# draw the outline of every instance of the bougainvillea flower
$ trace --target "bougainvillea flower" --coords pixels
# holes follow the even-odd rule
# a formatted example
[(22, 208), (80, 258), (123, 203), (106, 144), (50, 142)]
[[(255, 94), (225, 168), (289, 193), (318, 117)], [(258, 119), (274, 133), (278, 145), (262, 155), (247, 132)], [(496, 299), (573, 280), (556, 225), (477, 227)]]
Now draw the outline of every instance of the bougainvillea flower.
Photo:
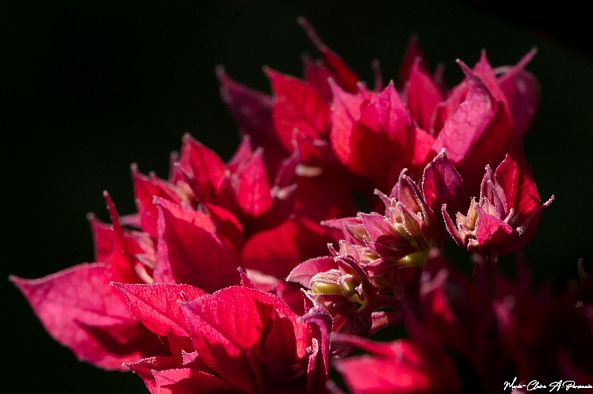
[[(268, 183), (260, 153), (250, 151), (245, 145), (227, 166), (214, 153), (186, 136), (183, 151), (170, 182), (140, 174), (134, 166), (132, 171), (138, 215), (124, 218), (131, 228), (125, 228), (109, 195), (105, 194), (113, 225), (102, 224), (92, 214), (90, 218), (95, 244), (97, 265), (74, 268), (37, 280), (14, 279), (50, 334), (73, 351), (79, 358), (109, 369), (120, 369), (122, 364), (148, 354), (159, 355), (160, 343), (130, 316), (125, 306), (109, 286), (110, 281), (129, 283), (150, 283), (157, 282), (191, 284), (209, 292), (239, 283), (238, 266), (244, 266), (277, 276), (277, 282), (300, 261), (321, 254), (325, 249), (328, 231), (315, 222), (297, 217), (288, 217), (289, 211), (283, 212), (284, 218), (271, 220), (280, 222), (251, 241), (249, 235), (257, 232), (258, 226), (272, 214), (272, 189)], [(283, 248), (269, 249), (269, 239), (277, 237), (283, 241)], [(91, 313), (77, 313), (79, 309), (96, 310), (96, 321)], [(45, 299), (42, 294), (56, 294)]]
[(282, 279), (296, 264), (305, 259), (319, 255), (325, 250), (325, 244), (332, 239), (329, 232), (307, 216), (296, 213), (295, 207), (297, 203), (290, 195), (296, 186), (294, 162), (291, 158), (284, 161), (272, 183), (267, 182), (268, 174), (262, 160), (261, 150), (253, 151), (249, 140), (245, 139), (235, 156), (226, 166), (213, 152), (186, 136), (177, 172), (172, 181), (186, 182), (197, 194), (209, 189), (209, 196), (197, 200), (205, 202), (201, 206), (220, 226), (223, 238), (230, 232), (234, 249), (242, 255), (242, 265)]
[[(320, 145), (328, 144), (332, 153), (324, 158), (336, 159), (343, 169), (368, 179), (374, 187), (384, 191), (391, 190), (401, 169), (407, 168), (416, 176), (432, 156), (444, 148), (464, 178), (469, 192), (476, 190), (485, 164), (496, 166), (513, 145), (519, 140), (531, 123), (538, 106), (539, 88), (534, 77), (523, 69), (536, 53), (532, 50), (514, 66), (492, 68), (484, 52), (473, 70), (459, 62), (466, 75), (462, 82), (448, 91), (443, 84), (440, 70), (433, 77), (415, 40), (411, 40), (402, 64), (399, 81), (402, 97), (391, 84), (383, 92), (366, 90), (346, 63), (323, 43), (306, 20), (299, 20), (322, 55), (322, 60), (315, 62), (306, 57), (304, 81), (267, 69), (274, 95), (269, 96), (242, 86), (223, 73), (219, 73), (222, 96), (244, 132), (253, 137), (256, 145), (264, 147), (271, 166), (277, 167), (281, 159), (295, 150), (294, 136), (298, 133)], [(334, 160), (326, 160), (315, 166), (317, 173), (335, 174)], [(337, 185), (328, 183), (329, 177), (310, 188), (330, 195)], [(363, 182), (356, 185), (350, 181), (355, 190), (368, 191)], [(344, 203), (343, 192), (341, 198), (332, 195), (332, 200)], [(301, 163), (308, 167), (306, 159), (301, 158)]]
[[(342, 228), (344, 239), (350, 242), (340, 242), (340, 249), (337, 254), (357, 256), (373, 280), (406, 266), (421, 266), (427, 258), (430, 249), (441, 242), (442, 226), (436, 215), (441, 204), (448, 202), (456, 203), (462, 191), (463, 181), (453, 165), (448, 161), (447, 154), (443, 151), (424, 167), (422, 181), (418, 184), (411, 179), (406, 170), (402, 171), (389, 196), (377, 191), (385, 206), (385, 212), (381, 214), (375, 212), (368, 214), (360, 214), (354, 218), (350, 218), (326, 221), (326, 225)], [(391, 277), (388, 282), (394, 283)], [(358, 249), (357, 253), (352, 249)]]
[[(143, 175), (134, 164), (132, 174), (137, 212), (121, 218), (109, 194), (105, 194), (112, 225), (89, 216), (95, 245), (95, 263), (78, 265), (47, 277), (31, 280), (11, 277), (52, 337), (72, 350), (78, 358), (107, 369), (135, 371), (152, 394), (209, 393), (340, 393), (335, 382), (329, 381), (330, 355), (352, 393), (499, 392), (503, 381), (566, 379), (587, 383), (593, 378), (590, 350), (593, 346), (593, 319), (590, 269), (579, 264), (582, 285), (556, 295), (548, 285), (535, 289), (521, 261), (514, 281), (497, 274), (497, 255), (520, 251), (536, 232), (542, 212), (554, 199), (542, 202), (522, 150), (522, 142), (537, 109), (539, 92), (536, 79), (523, 69), (536, 52), (530, 51), (516, 66), (492, 68), (484, 51), (473, 69), (458, 60), (465, 78), (449, 91), (443, 83), (441, 67), (433, 74), (413, 39), (402, 62), (397, 88), (392, 81), (385, 86), (378, 63), (374, 62), (375, 86), (369, 89), (337, 54), (327, 47), (304, 18), (299, 20), (322, 59), (304, 58), (304, 78), (296, 78), (265, 67), (272, 94), (256, 92), (231, 79), (221, 67), (217, 70), (222, 96), (244, 134), (240, 146), (228, 162), (190, 136), (185, 136), (180, 154), (172, 154), (170, 176)], [(454, 270), (443, 257), (447, 231), (457, 244), (474, 254), (474, 282)], [(394, 324), (404, 328), (409, 338), (381, 344), (362, 338)], [(357, 212), (358, 197), (369, 199), (371, 213)], [(369, 354), (348, 356), (355, 347)], [(448, 211), (457, 212), (454, 222)]]
[(481, 184), (479, 200), (472, 198), (467, 215), (457, 213), (455, 225), (447, 212), (445, 204), (442, 210), (447, 229), (457, 244), (466, 248), (471, 252), (478, 252), (482, 254), (504, 254), (519, 250), (531, 239), (537, 228), (542, 210), (553, 202), (554, 196), (544, 203), (542, 203), (530, 169), (525, 160), (521, 148), (515, 148), (497, 167), (494, 174), (488, 165)]
[(453, 393), (461, 391), (461, 381), (460, 376), (451, 357), (441, 350), (427, 347), (411, 341), (401, 340), (389, 343), (377, 343), (361, 338), (342, 334), (333, 336), (332, 342), (339, 342), (358, 347), (369, 353), (368, 355), (350, 357), (336, 361), (336, 367), (342, 374), (350, 390), (355, 394), (376, 394), (383, 393), (387, 394), (410, 393)]
[[(415, 292), (420, 267), (424, 264), (432, 248), (440, 244), (444, 230), (434, 211), (445, 202), (454, 202), (459, 198), (462, 188), (461, 178), (443, 151), (425, 167), (420, 187), (403, 170), (389, 197), (378, 192), (385, 205), (385, 213), (360, 214), (356, 217), (325, 221), (326, 225), (341, 229), (343, 239), (338, 244), (338, 250), (330, 245), (331, 256), (309, 259), (292, 270), (286, 280), (303, 285), (314, 305), (326, 308), (334, 318), (334, 330), (365, 335), (381, 327), (400, 312), (398, 305), (406, 297), (405, 292)], [(389, 312), (388, 316), (377, 312)]]
[[(167, 338), (171, 354), (147, 358), (127, 365), (144, 380), (151, 393), (198, 391), (206, 393), (223, 392), (252, 393), (325, 393), (325, 384), (328, 378), (329, 333), (331, 321), (323, 310), (314, 310), (302, 317), (298, 316), (277, 296), (246, 287), (229, 287), (210, 295), (192, 286), (159, 284), (145, 285), (114, 283), (128, 301), (132, 314), (156, 335)], [(176, 337), (181, 346), (175, 344), (171, 339)]]
[(341, 257), (335, 258), (328, 256), (310, 259), (300, 264), (291, 271), (286, 280), (290, 282), (297, 283), (307, 289), (306, 294), (315, 306), (321, 307), (328, 311), (332, 317), (333, 323), (332, 327), (334, 331), (367, 335), (379, 328), (377, 324), (382, 323), (381, 319), (383, 315), (372, 315), (377, 309), (388, 306), (384, 304), (379, 305), (378, 289), (370, 282), (368, 276), (360, 265), (353, 259), (349, 257)]
[[(295, 202), (293, 198), (295, 175), (294, 160), (289, 157), (282, 163), (272, 181), (264, 165), (261, 149), (253, 150), (249, 138), (245, 138), (233, 158), (226, 164), (212, 151), (186, 134), (180, 156), (173, 166), (172, 174), (169, 182), (153, 177), (147, 178), (135, 172), (135, 189), (137, 204), (142, 226), (150, 229), (149, 234), (156, 239), (171, 238), (159, 248), (164, 250), (170, 242), (181, 246), (181, 238), (194, 239), (180, 250), (193, 252), (179, 255), (185, 257), (184, 263), (188, 267), (198, 264), (193, 270), (208, 270), (221, 264), (226, 266), (227, 277), (236, 276), (236, 267), (240, 265), (280, 278), (284, 277), (294, 266), (304, 259), (319, 255), (325, 250), (325, 244), (332, 240), (330, 232), (306, 216), (295, 214)], [(205, 277), (202, 282), (196, 281), (195, 274), (192, 278), (186, 277), (187, 271), (179, 274), (176, 283), (189, 283), (209, 291), (221, 288), (232, 283), (213, 282)], [(171, 261), (164, 258), (168, 252), (156, 252), (163, 262), (157, 270), (159, 275), (169, 269)], [(182, 230), (175, 231), (176, 226), (193, 228), (194, 235), (186, 236)], [(158, 280), (172, 279), (169, 272), (167, 279), (159, 276)], [(172, 262), (183, 271), (182, 264)], [(281, 239), (282, 244), (269, 241)], [(194, 241), (202, 239), (204, 244)]]
[(457, 167), (463, 176), (469, 191), (477, 187), (481, 174), (479, 169), (487, 165), (495, 166), (503, 159), (505, 154), (520, 140), (530, 123), (537, 107), (539, 98), (537, 82), (523, 68), (536, 52), (532, 51), (513, 68), (503, 68), (503, 75), (497, 78), (484, 53), (474, 69), (470, 69), (462, 61), (458, 62), (465, 74), (465, 80), (451, 91), (450, 96), (443, 102), (437, 106), (433, 128), (436, 138), (433, 150), (447, 149), (450, 158)]

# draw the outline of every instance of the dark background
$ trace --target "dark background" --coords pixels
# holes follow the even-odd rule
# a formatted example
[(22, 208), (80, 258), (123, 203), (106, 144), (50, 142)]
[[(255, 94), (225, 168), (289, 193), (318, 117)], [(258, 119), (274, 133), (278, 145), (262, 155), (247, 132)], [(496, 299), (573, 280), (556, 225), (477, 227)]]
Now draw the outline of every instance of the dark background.
[[(187, 131), (228, 158), (238, 142), (237, 131), (220, 100), (213, 67), (222, 63), (233, 77), (262, 90), (269, 89), (260, 67), (265, 64), (294, 75), (301, 74), (300, 54), (314, 50), (294, 20), (301, 14), (309, 18), (326, 42), (343, 56), (364, 79), (371, 80), (370, 60), (380, 58), (386, 78), (394, 77), (410, 33), (419, 33), (421, 44), (433, 66), (440, 61), (447, 63), (447, 80), (457, 82), (462, 75), (454, 64), (455, 57), (472, 64), (485, 47), (494, 66), (514, 63), (535, 44), (540, 51), (529, 67), (541, 81), (543, 98), (539, 116), (525, 144), (543, 198), (556, 193), (557, 201), (545, 213), (541, 231), (526, 252), (539, 278), (551, 277), (560, 281), (575, 277), (577, 257), (591, 256), (593, 236), (593, 58), (590, 46), (591, 26), (584, 19), (585, 11), (565, 2), (548, 9), (533, 8), (526, 11), (506, 6), (504, 2), (422, 1), (398, 2), (272, 3), (222, 2), (200, 5), (189, 2), (80, 2), (56, 1), (45, 4), (22, 1), (17, 5), (1, 4), (2, 90), (6, 95), (2, 148), (3, 167), (2, 212), (3, 238), (2, 279), (12, 273), (25, 277), (38, 277), (92, 259), (92, 243), (85, 216), (90, 210), (107, 219), (101, 192), (109, 189), (122, 213), (134, 210), (129, 165), (136, 161), (143, 171), (155, 170), (160, 176), (166, 176), (169, 152), (179, 148), (182, 134)], [(3, 367), (3, 392), (100, 393), (144, 392), (141, 381), (132, 375), (107, 373), (76, 361), (69, 351), (50, 339), (15, 288), (4, 279), (2, 302), (3, 357), (8, 366)]]

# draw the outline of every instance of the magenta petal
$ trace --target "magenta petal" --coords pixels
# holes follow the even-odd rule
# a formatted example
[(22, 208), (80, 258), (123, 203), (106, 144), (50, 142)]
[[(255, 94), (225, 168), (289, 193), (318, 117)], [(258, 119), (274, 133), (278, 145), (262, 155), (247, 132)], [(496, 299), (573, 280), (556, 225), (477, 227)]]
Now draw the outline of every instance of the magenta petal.
[(487, 58), (485, 51), (482, 51), (481, 56), (473, 71), (478, 78), (482, 81), (487, 88), (492, 97), (503, 105), (504, 109), (510, 113), (506, 97), (500, 87), (496, 77), (495, 73), (490, 64)]
[(441, 209), (441, 212), (445, 225), (447, 231), (456, 243), (457, 245), (465, 247), (464, 242), (460, 236), (458, 230), (450, 216), (447, 210), (447, 205), (444, 203)]
[(183, 140), (183, 144), (179, 161), (180, 168), (191, 178), (192, 188), (199, 199), (207, 202), (215, 200), (222, 184), (225, 174), (225, 164), (216, 153), (195, 140), (187, 133)]
[[(282, 349), (300, 344), (296, 349), (300, 357), (304, 356), (307, 335), (306, 327), (296, 324), (297, 317), (283, 301), (273, 295), (245, 287), (230, 287), (182, 305), (195, 349), (206, 364), (222, 378), (248, 392), (256, 392), (258, 387), (262, 390), (262, 369), (264, 361), (250, 350), (262, 345), (263, 335), (266, 330), (274, 330), (274, 320), (283, 319), (292, 326), (292, 343), (286, 342), (275, 351), (281, 352), (275, 356), (280, 357)], [(296, 362), (296, 356), (285, 349), (286, 356)], [(285, 363), (286, 359), (278, 358), (274, 361)]]
[(409, 164), (410, 160), (414, 155), (414, 149), (407, 149), (415, 144), (415, 134), (406, 111), (392, 83), (390, 83), (381, 93), (371, 94), (362, 90), (356, 95), (347, 94), (333, 84), (334, 100), (333, 104), (331, 140), (332, 146), (337, 158), (351, 171), (371, 179), (379, 189), (384, 190), (392, 186), (401, 170)]
[(306, 259), (323, 255), (327, 253), (327, 243), (331, 241), (328, 230), (308, 219), (296, 217), (285, 221), (276, 227), (259, 232), (253, 236), (245, 243), (242, 254), (242, 261), (246, 268), (250, 268), (278, 278), (283, 278), (298, 264)]
[(88, 219), (91, 227), (91, 231), (93, 236), (95, 261), (102, 263), (109, 263), (112, 255), (115, 242), (115, 237), (113, 227), (98, 220), (93, 214), (88, 214)]
[(238, 168), (243, 163), (247, 162), (254, 152), (254, 148), (251, 142), (251, 137), (248, 135), (244, 135), (242, 138), (239, 146), (227, 164), (227, 169), (231, 172), (235, 172)]
[(432, 124), (432, 121), (436, 107), (443, 99), (442, 94), (439, 88), (428, 73), (422, 70), (421, 64), (417, 61), (413, 67), (407, 84), (405, 88), (405, 95), (408, 108), (412, 117), (421, 129), (429, 131)]
[(212, 221), (216, 228), (216, 233), (220, 239), (226, 241), (229, 246), (237, 250), (241, 247), (243, 240), (243, 233), (244, 231), (243, 226), (235, 216), (230, 212), (223, 208), (213, 204), (206, 203), (205, 206)]
[(359, 161), (356, 153), (356, 142), (363, 137), (357, 135), (356, 125), (360, 117), (360, 108), (364, 100), (363, 96), (359, 93), (355, 95), (347, 93), (340, 88), (334, 83), (330, 83), (334, 97), (332, 115), (332, 128), (330, 138), (332, 148), (337, 158), (348, 168), (357, 173), (364, 173), (364, 164)]
[(132, 175), (136, 205), (141, 221), (142, 229), (149, 234), (152, 238), (157, 238), (157, 222), (158, 214), (156, 206), (153, 203), (153, 198), (158, 197), (166, 199), (176, 203), (180, 202), (180, 197), (172, 190), (172, 186), (166, 182), (155, 177), (149, 178), (141, 174), (135, 165), (132, 168)]
[[(111, 255), (104, 261), (110, 264), (112, 275), (112, 280), (133, 283), (142, 281), (147, 277), (146, 269), (141, 270), (137, 270), (137, 264), (142, 265), (138, 260), (139, 255), (148, 259), (152, 259), (154, 255), (154, 250), (152, 242), (148, 234), (139, 232), (135, 233), (126, 234), (121, 226), (118, 212), (109, 194), (105, 191), (104, 194), (113, 225), (112, 226), (112, 235)], [(104, 230), (102, 235), (106, 235)], [(146, 275), (140, 274), (142, 271)]]
[(311, 277), (318, 273), (327, 271), (336, 268), (337, 265), (332, 257), (326, 256), (309, 259), (298, 265), (290, 272), (286, 278), (286, 281), (298, 283), (304, 287), (308, 288)]
[(495, 173), (495, 178), (504, 191), (506, 202), (509, 208), (513, 209), (515, 213), (519, 216), (518, 221), (520, 223), (531, 216), (541, 205), (541, 199), (530, 168), (525, 159), (521, 145), (517, 145), (513, 151), (497, 166)]
[(391, 232), (388, 221), (384, 216), (377, 213), (373, 213), (369, 214), (359, 214), (365, 229), (369, 236), (371, 241), (375, 241), (381, 237), (391, 234)]
[(241, 165), (233, 175), (233, 179), (232, 183), (235, 183), (235, 196), (238, 206), (245, 215), (252, 218), (261, 216), (269, 211), (272, 207), (273, 202), (270, 188), (262, 155), (262, 150), (258, 149), (248, 160)]
[(426, 204), (436, 213), (444, 203), (457, 207), (457, 201), (461, 196), (463, 185), (463, 179), (455, 167), (448, 159), (445, 151), (442, 151), (425, 167), (422, 179), (422, 190)]
[(159, 212), (157, 263), (154, 273), (156, 281), (190, 284), (209, 292), (240, 282), (237, 270), (238, 264), (238, 257), (220, 241), (212, 231), (200, 225), (203, 214), (186, 209), (177, 208), (173, 205), (161, 202), (158, 204)]
[(416, 36), (411, 36), (410, 38), (399, 69), (397, 83), (398, 89), (403, 89), (409, 80), (414, 66), (418, 64), (420, 70), (428, 74), (428, 68), (422, 52), (418, 45), (418, 40)]
[(499, 219), (483, 211), (482, 208), (478, 207), (478, 217), (476, 225), (476, 235), (479, 246), (485, 250), (486, 250), (508, 242), (513, 230), (511, 226)]
[(264, 148), (264, 158), (267, 166), (271, 173), (275, 173), (277, 169), (288, 152), (279, 139), (274, 127), (272, 115), (273, 99), (269, 95), (250, 89), (243, 85), (233, 80), (226, 74), (222, 68), (218, 68), (217, 73), (220, 84), (220, 91), (222, 99), (229, 108), (232, 115), (238, 124), (242, 132), (250, 136), (253, 144), (255, 146)]
[(432, 148), (436, 139), (432, 135), (419, 128), (415, 128), (412, 133), (413, 147), (413, 154), (409, 162), (409, 168), (413, 175), (419, 174), (421, 169), (426, 165), (434, 155)]
[(435, 142), (434, 150), (439, 151), (445, 149), (450, 160), (454, 163), (459, 163), (467, 157), (474, 145), (480, 138), (482, 134), (494, 117), (495, 113), (495, 108), (488, 90), (481, 80), (470, 71), (467, 75), (468, 90), (465, 99), (451, 116), (446, 121)]
[(312, 60), (309, 56), (305, 55), (303, 58), (303, 74), (304, 80), (317, 90), (321, 96), (326, 102), (330, 102), (332, 98), (331, 90), (328, 83), (328, 79), (333, 77), (332, 73), (324, 63), (320, 60), (316, 61)]
[(391, 81), (386, 88), (381, 92), (372, 96), (368, 102), (361, 108), (360, 121), (368, 128), (376, 132), (383, 131), (392, 140), (397, 140), (402, 143), (407, 141), (402, 133), (406, 131), (409, 124), (410, 119), (398, 93)]
[(346, 90), (351, 92), (356, 91), (359, 78), (350, 67), (346, 64), (342, 58), (324, 44), (319, 37), (316, 32), (306, 19), (301, 17), (297, 21), (302, 26), (309, 38), (314, 44), (322, 56), (324, 61), (333, 73), (337, 82)]
[(125, 366), (138, 375), (142, 379), (148, 390), (152, 394), (158, 394), (158, 388), (154, 379), (152, 372), (167, 369), (178, 367), (178, 361), (175, 357), (165, 356), (155, 356), (124, 364)]
[(130, 311), (140, 322), (152, 332), (159, 336), (166, 336), (170, 334), (181, 336), (189, 336), (187, 331), (185, 319), (181, 309), (179, 303), (194, 300), (207, 293), (195, 287), (188, 285), (164, 284), (135, 284), (115, 283), (112, 285), (126, 297)]
[(524, 70), (525, 65), (535, 56), (535, 49), (532, 49), (520, 60), (518, 64), (510, 68), (505, 74), (500, 77), (498, 82), (505, 96), (512, 114), (515, 125), (520, 132), (526, 131), (532, 123), (539, 106), (540, 96), (540, 88), (537, 79), (530, 73)]
[[(253, 137), (257, 141), (273, 136), (272, 108), (273, 102), (272, 97), (261, 92), (253, 90), (231, 79), (221, 66), (217, 70), (217, 75), (220, 85), (220, 93), (223, 100), (230, 110), (242, 130)], [(263, 133), (262, 137), (256, 133)]]
[[(60, 272), (38, 279), (29, 280), (11, 276), (12, 282), (18, 287), (28, 301), (45, 328), (55, 340), (71, 349), (79, 359), (89, 362), (103, 368), (113, 370), (124, 370), (122, 363), (136, 360), (143, 357), (143, 344), (138, 342), (136, 347), (132, 347), (127, 343), (119, 343), (117, 333), (111, 333), (109, 328), (118, 327), (129, 335), (148, 333), (131, 317), (123, 300), (110, 287), (111, 276), (110, 269), (101, 264), (81, 264)], [(154, 350), (153, 342), (145, 342), (149, 350)], [(142, 337), (136, 336), (127, 339), (134, 341)]]
[(185, 394), (206, 393), (240, 393), (238, 389), (226, 381), (212, 374), (199, 370), (188, 368), (178, 368), (176, 369), (156, 370), (152, 372), (157, 390), (157, 394)]
[(266, 73), (270, 81), (275, 98), (273, 110), (273, 117), (276, 130), (285, 148), (289, 151), (293, 149), (292, 144), (293, 137), (296, 132), (312, 138), (324, 138), (330, 130), (330, 115), (329, 106), (314, 88), (307, 83), (290, 76), (282, 74), (270, 69), (266, 69)]

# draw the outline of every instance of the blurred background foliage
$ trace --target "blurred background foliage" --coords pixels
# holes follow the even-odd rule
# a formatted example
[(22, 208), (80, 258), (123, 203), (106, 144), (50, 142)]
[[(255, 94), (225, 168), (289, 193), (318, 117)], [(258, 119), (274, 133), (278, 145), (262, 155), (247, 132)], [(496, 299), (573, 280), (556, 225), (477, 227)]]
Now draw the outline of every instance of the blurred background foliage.
[[(543, 198), (556, 193), (557, 201), (545, 212), (540, 233), (525, 252), (537, 278), (551, 278), (560, 283), (575, 278), (577, 257), (592, 257), (593, 231), (593, 57), (590, 45), (591, 29), (582, 12), (569, 2), (525, 11), (502, 2), (437, 1), (309, 2), (220, 2), (160, 1), (138, 2), (72, 1), (34, 2), (24, 1), (0, 5), (2, 37), (2, 89), (6, 97), (2, 147), (3, 167), (3, 278), (11, 273), (35, 278), (92, 258), (92, 242), (85, 215), (90, 211), (107, 221), (101, 190), (109, 189), (122, 213), (134, 211), (129, 166), (135, 161), (143, 171), (166, 176), (169, 152), (179, 148), (182, 134), (187, 131), (227, 159), (239, 142), (237, 129), (220, 100), (214, 67), (222, 63), (231, 76), (258, 89), (269, 90), (261, 68), (264, 64), (290, 74), (301, 75), (301, 55), (314, 49), (294, 20), (302, 14), (311, 21), (327, 44), (341, 54), (364, 79), (371, 81), (371, 59), (380, 58), (385, 78), (394, 78), (409, 37), (414, 32), (433, 67), (442, 60), (446, 65), (446, 80), (452, 85), (462, 77), (454, 61), (456, 57), (473, 64), (484, 47), (494, 65), (513, 64), (534, 45), (540, 52), (528, 68), (538, 76), (542, 86), (542, 101), (539, 116), (526, 141), (526, 150)], [(2, 285), (4, 356), (10, 367), (4, 370), (6, 392), (97, 393), (144, 393), (141, 381), (132, 375), (104, 372), (76, 361), (72, 354), (49, 338), (18, 292), (5, 280)]]

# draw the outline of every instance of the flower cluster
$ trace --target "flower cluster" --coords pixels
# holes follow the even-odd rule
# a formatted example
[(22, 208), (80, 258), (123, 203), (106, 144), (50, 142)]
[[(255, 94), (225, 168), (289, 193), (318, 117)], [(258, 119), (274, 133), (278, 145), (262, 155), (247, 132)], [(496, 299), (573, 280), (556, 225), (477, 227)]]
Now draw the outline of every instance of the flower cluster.
[[(221, 67), (217, 70), (222, 98), (241, 129), (242, 143), (228, 163), (187, 134), (179, 154), (174, 156), (167, 180), (131, 167), (137, 211), (121, 217), (108, 192), (104, 194), (112, 224), (89, 217), (95, 243), (95, 262), (76, 266), (40, 279), (12, 278), (52, 337), (72, 350), (78, 358), (107, 370), (135, 371), (151, 393), (337, 393), (347, 389), (355, 393), (500, 392), (504, 381), (557, 378), (593, 384), (593, 287), (585, 266), (580, 264), (583, 286), (560, 293), (533, 284), (522, 260), (518, 262), (516, 279), (507, 279), (497, 271), (497, 256), (521, 251), (535, 234), (543, 212), (554, 196), (543, 202), (523, 152), (523, 137), (537, 112), (539, 91), (536, 79), (524, 69), (535, 53), (531, 51), (514, 66), (492, 68), (484, 52), (473, 68), (458, 60), (465, 79), (448, 90), (440, 73), (432, 73), (415, 41), (410, 41), (397, 81), (384, 86), (378, 66), (374, 86), (370, 89), (338, 55), (328, 48), (304, 19), (299, 21), (320, 54), (320, 59), (305, 57), (303, 79), (265, 69), (273, 94), (255, 91), (233, 80)], [(465, 277), (445, 259), (445, 246), (452, 241), (471, 254), (475, 278)], [(379, 331), (388, 335), (392, 326), (403, 328), (409, 336), (386, 343), (367, 338)], [(372, 212), (358, 212), (359, 198), (365, 199)], [(329, 379), (333, 367), (344, 379)], [(365, 355), (350, 355), (358, 347)]]

